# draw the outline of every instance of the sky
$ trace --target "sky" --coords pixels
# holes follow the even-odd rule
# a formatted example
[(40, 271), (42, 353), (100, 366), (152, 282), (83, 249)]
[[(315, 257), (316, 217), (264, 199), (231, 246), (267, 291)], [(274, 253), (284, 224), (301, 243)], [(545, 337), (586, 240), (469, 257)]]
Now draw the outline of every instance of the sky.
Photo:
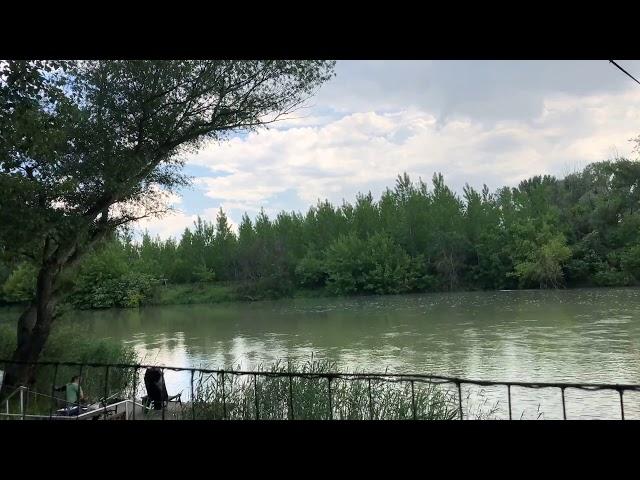
[[(175, 212), (160, 219), (146, 219), (135, 226), (161, 238), (176, 237), (198, 217), (213, 221), (220, 207), (236, 227), (245, 212), (253, 219), (262, 207), (271, 219), (281, 210), (305, 212), (318, 201), (326, 199), (339, 206), (345, 200), (353, 203), (358, 192), (371, 192), (376, 199), (402, 172), (429, 182), (435, 172), (442, 173), (447, 184), (460, 194), (465, 183), (480, 189), (485, 183), (492, 191), (504, 185), (515, 186), (523, 179), (543, 173), (560, 177), (583, 168), (589, 163), (618, 157), (639, 158), (631, 139), (640, 136), (640, 86), (607, 61), (337, 61), (335, 77), (290, 118), (258, 133), (235, 136), (223, 144), (213, 143), (186, 158), (185, 173), (193, 178), (192, 185), (168, 199)], [(640, 61), (616, 61), (631, 74), (640, 79)]]

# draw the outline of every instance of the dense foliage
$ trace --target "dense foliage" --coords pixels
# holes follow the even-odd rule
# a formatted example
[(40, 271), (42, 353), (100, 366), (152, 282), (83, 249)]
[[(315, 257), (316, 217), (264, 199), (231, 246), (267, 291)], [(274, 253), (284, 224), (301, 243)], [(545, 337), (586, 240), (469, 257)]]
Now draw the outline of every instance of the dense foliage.
[[(623, 159), (593, 164), (562, 179), (540, 175), (524, 181), (514, 188), (504, 187), (491, 194), (486, 186), (480, 192), (467, 185), (460, 197), (446, 185), (441, 175), (434, 175), (431, 185), (412, 182), (407, 175), (399, 176), (394, 189), (387, 189), (376, 202), (371, 194), (358, 195), (355, 204), (345, 203), (339, 208), (324, 200), (304, 214), (282, 212), (270, 220), (263, 211), (253, 221), (245, 214), (235, 234), (222, 210), (213, 224), (199, 219), (192, 229), (186, 229), (179, 241), (154, 239), (145, 233), (141, 242), (133, 242), (130, 234), (120, 233), (85, 261), (74, 278), (73, 303), (84, 308), (139, 305), (151, 297), (154, 285), (214, 282), (235, 283), (243, 297), (258, 298), (287, 295), (299, 289), (323, 289), (333, 294), (395, 293), (461, 289), (551, 288), (566, 286), (615, 286), (636, 284), (640, 279), (640, 163)], [(20, 264), (13, 269), (4, 267), (3, 294), (7, 301), (23, 298), (31, 287), (26, 266)]]
[[(0, 226), (0, 256), (15, 261), (28, 261), (36, 270), (35, 292), (18, 321), (16, 348), (0, 392), (0, 399), (9, 394), (9, 386), (35, 381), (33, 363), (41, 354), (65, 296), (64, 279), (80, 261), (122, 225), (166, 212), (165, 195), (189, 183), (181, 171), (185, 152), (195, 152), (209, 141), (225, 141), (232, 133), (256, 131), (300, 108), (333, 75), (334, 61), (311, 60), (106, 60), (70, 61), (0, 60)], [(137, 305), (151, 285), (148, 276), (118, 278), (97, 276), (101, 284), (82, 290), (91, 298), (79, 301), (86, 306)], [(24, 269), (4, 293), (16, 301), (28, 271)], [(96, 281), (88, 276), (83, 281)]]

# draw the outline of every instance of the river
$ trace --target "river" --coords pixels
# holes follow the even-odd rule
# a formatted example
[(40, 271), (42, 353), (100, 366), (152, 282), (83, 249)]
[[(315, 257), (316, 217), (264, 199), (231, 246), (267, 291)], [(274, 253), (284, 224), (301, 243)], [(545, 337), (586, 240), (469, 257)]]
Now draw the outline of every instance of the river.
[[(640, 289), (577, 289), (573, 290), (474, 292), (343, 298), (303, 299), (227, 304), (149, 307), (137, 309), (73, 312), (67, 320), (81, 322), (97, 337), (115, 339), (134, 346), (144, 363), (186, 367), (231, 368), (251, 369), (289, 359), (300, 362), (315, 359), (329, 359), (336, 362), (341, 370), (435, 374), (473, 379), (507, 381), (640, 383)], [(558, 389), (530, 390), (513, 387), (512, 407), (514, 418), (562, 419), (561, 395)], [(567, 418), (620, 418), (619, 398), (616, 392), (587, 392), (568, 389), (566, 393)], [(470, 395), (495, 409), (495, 417), (504, 418), (507, 414), (506, 387), (465, 387), (464, 397)], [(640, 418), (640, 392), (626, 392), (625, 397), (625, 417)], [(186, 374), (167, 372), (169, 394), (189, 387)]]

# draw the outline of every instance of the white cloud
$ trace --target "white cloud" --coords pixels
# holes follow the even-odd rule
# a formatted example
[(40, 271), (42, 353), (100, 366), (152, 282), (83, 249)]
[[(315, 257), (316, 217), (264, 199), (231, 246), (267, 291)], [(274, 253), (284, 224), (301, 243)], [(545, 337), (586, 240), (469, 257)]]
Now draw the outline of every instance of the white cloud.
[[(640, 128), (640, 90), (605, 62), (376, 62), (338, 62), (338, 77), (325, 85), (311, 101), (312, 107), (267, 130), (235, 138), (224, 144), (213, 144), (187, 159), (188, 164), (209, 168), (212, 175), (198, 175), (195, 186), (210, 200), (179, 214), (148, 223), (159, 232), (176, 235), (195, 220), (197, 213), (213, 221), (220, 205), (236, 225), (244, 211), (253, 216), (263, 207), (271, 218), (280, 210), (305, 210), (318, 199), (327, 198), (338, 205), (342, 200), (353, 201), (357, 192), (371, 191), (376, 197), (388, 186), (392, 187), (397, 175), (405, 171), (428, 182), (435, 171), (443, 173), (448, 184), (460, 192), (465, 182), (480, 188), (484, 182), (492, 189), (538, 174), (565, 175), (591, 162), (608, 159), (616, 155), (631, 156), (633, 145), (628, 140), (638, 135)], [(639, 69), (640, 63), (626, 62), (625, 67)], [(174, 206), (179, 205), (179, 197), (170, 199)]]
[(385, 186), (392, 186), (396, 175), (406, 171), (413, 176), (429, 180), (434, 172), (442, 172), (449, 183), (459, 191), (465, 182), (478, 187), (486, 183), (492, 188), (517, 182), (532, 175), (549, 173), (560, 175), (591, 162), (610, 158), (616, 151), (623, 155), (631, 155), (632, 145), (628, 140), (636, 135), (640, 124), (640, 89), (613, 94), (582, 97), (565, 95), (545, 98), (542, 114), (530, 121), (503, 120), (489, 127), (471, 117), (457, 117), (439, 125), (432, 113), (421, 110), (410, 110), (387, 113), (365, 112), (350, 114), (321, 126), (305, 126), (265, 131), (221, 145), (213, 145), (189, 161), (194, 164), (228, 172), (227, 176), (202, 178), (198, 181), (209, 196), (237, 209), (256, 211), (262, 206), (268, 208), (277, 195), (293, 189), (307, 205), (326, 197), (335, 202), (354, 199), (356, 192), (371, 190), (378, 195)]
[(172, 211), (161, 217), (144, 219), (137, 222), (133, 225), (134, 229), (141, 235), (147, 229), (152, 237), (158, 236), (162, 239), (166, 239), (171, 237), (179, 239), (186, 228), (193, 230), (194, 223), (196, 222), (198, 217), (209, 222), (215, 222), (217, 216), (220, 208), (227, 214), (229, 224), (232, 231), (237, 233), (238, 229), (238, 225), (234, 219), (229, 216), (227, 212), (236, 207), (234, 204), (229, 205), (224, 203), (215, 207), (206, 208), (197, 214), (187, 214), (183, 211), (177, 210)]
[(177, 211), (170, 212), (159, 218), (146, 218), (135, 223), (134, 228), (140, 232), (147, 230), (153, 238), (157, 235), (164, 240), (170, 237), (179, 238), (186, 227), (192, 227), (197, 218), (197, 215), (188, 215), (183, 212)]

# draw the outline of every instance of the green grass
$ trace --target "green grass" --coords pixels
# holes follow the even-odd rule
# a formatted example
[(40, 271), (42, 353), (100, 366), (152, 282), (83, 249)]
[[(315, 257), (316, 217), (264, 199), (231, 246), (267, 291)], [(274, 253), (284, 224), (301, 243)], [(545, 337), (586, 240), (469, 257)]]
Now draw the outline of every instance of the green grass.
[[(425, 420), (448, 420), (457, 418), (458, 410), (456, 397), (437, 385), (415, 383), (413, 399), (410, 383), (395, 383), (372, 380), (370, 386), (366, 379), (331, 379), (331, 404), (329, 404), (329, 384), (326, 378), (291, 378), (284, 377), (242, 376), (226, 374), (224, 381), (224, 400), (222, 379), (218, 376), (204, 375), (197, 378), (194, 390), (195, 400), (192, 408), (185, 409), (183, 413), (185, 419), (223, 419), (248, 420), (252, 419), (273, 420), (298, 419), (315, 420), (329, 419), (344, 420), (367, 420), (414, 419), (414, 397), (415, 399), (415, 418)], [(309, 361), (301, 366), (277, 364), (270, 368), (270, 372), (295, 371), (310, 375), (336, 371), (336, 365), (326, 361)]]

